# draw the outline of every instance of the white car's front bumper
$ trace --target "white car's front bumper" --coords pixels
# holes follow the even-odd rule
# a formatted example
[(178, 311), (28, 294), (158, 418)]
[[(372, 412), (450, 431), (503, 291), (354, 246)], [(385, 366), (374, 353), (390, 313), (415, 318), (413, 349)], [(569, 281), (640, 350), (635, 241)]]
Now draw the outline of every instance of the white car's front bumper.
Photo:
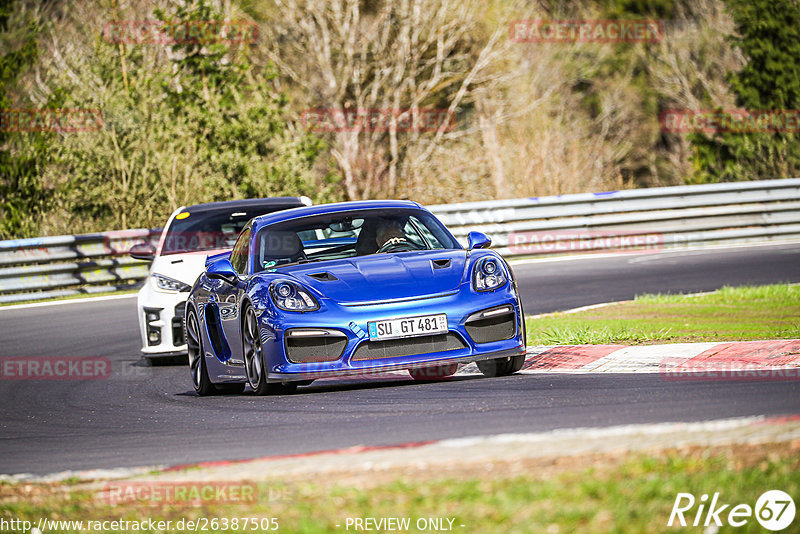
[(142, 347), (141, 351), (144, 356), (150, 356), (186, 354), (186, 347), (184, 336), (183, 323), (186, 300), (189, 292), (167, 292), (156, 290), (152, 284), (152, 276), (147, 281), (138, 294), (137, 309)]

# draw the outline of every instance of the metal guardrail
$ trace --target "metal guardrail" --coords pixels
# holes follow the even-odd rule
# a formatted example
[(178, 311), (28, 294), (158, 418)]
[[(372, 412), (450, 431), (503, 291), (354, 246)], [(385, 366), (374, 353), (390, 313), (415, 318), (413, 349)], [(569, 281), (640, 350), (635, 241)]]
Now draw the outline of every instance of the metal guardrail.
[(668, 187), (494, 201), (439, 205), (429, 207), (462, 241), (473, 229), (486, 233), (493, 239), (493, 248), (503, 255), (513, 257), (563, 253), (672, 248), (692, 245), (779, 240), (800, 238), (800, 178), (775, 180)]
[(135, 244), (149, 240), (153, 242), (159, 237), (160, 230), (137, 229), (71, 236), (59, 236), (0, 241), (0, 303), (16, 302), (74, 295), (84, 293), (94, 293), (135, 289), (148, 274), (148, 263), (132, 259), (128, 255), (129, 249)]
[[(550, 254), (620, 250), (649, 250), (702, 244), (749, 242), (800, 238), (800, 178), (790, 179), (657, 188), (429, 206), (431, 210), (464, 242), (469, 231), (481, 231), (493, 238), (493, 247), (505, 256), (518, 257)], [(126, 256), (130, 247), (145, 240), (156, 241), (161, 230), (138, 229), (82, 235), (0, 241), (0, 303), (136, 288), (148, 275), (148, 264)]]

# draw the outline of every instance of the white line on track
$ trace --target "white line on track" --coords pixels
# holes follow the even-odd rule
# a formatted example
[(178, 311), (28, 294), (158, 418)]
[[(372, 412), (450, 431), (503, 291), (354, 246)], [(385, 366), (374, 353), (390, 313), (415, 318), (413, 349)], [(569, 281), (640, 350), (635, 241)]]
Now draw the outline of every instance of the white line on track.
[(0, 306), (0, 312), (7, 310), (13, 310), (51, 306), (103, 301), (108, 300), (115, 300), (133, 298), (137, 297), (136, 293), (120, 295), (112, 295), (93, 297), (67, 299), (54, 301), (30, 303), (5, 306)]
[(569, 437), (589, 440), (607, 437), (618, 437), (634, 435), (658, 435), (676, 432), (689, 432), (718, 431), (749, 426), (766, 420), (766, 416), (752, 416), (737, 418), (691, 422), (673, 422), (620, 425), (605, 427), (582, 427), (559, 429), (541, 432), (529, 433), (514, 433), (447, 439), (437, 442), (442, 447), (461, 447), (473, 445), (486, 445), (506, 443), (539, 442), (547, 442), (556, 437)]

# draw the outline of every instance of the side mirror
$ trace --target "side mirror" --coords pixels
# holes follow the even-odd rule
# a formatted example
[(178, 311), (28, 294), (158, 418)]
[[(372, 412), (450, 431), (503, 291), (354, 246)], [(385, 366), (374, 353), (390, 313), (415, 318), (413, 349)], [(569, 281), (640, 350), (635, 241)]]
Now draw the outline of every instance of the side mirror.
[(129, 254), (132, 258), (140, 260), (150, 261), (154, 260), (156, 249), (148, 242), (136, 244), (129, 250)]
[(468, 250), (477, 249), (488, 248), (491, 244), (491, 239), (486, 235), (480, 232), (474, 231), (468, 233)]
[(236, 285), (239, 279), (232, 266), (231, 262), (227, 259), (219, 259), (208, 266), (206, 270), (206, 274), (209, 278), (222, 280), (232, 285)]

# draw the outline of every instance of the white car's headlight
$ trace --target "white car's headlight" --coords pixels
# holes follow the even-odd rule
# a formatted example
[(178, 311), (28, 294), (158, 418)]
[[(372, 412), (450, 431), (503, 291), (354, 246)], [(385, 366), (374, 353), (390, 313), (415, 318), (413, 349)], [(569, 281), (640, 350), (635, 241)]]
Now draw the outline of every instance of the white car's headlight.
[(473, 278), (474, 286), (477, 291), (489, 291), (497, 289), (505, 285), (508, 279), (500, 260), (494, 257), (490, 256), (477, 261), (474, 267)]
[(309, 292), (297, 284), (285, 281), (274, 283), (270, 288), (270, 292), (273, 300), (277, 307), (285, 311), (303, 312), (315, 310), (319, 308), (319, 304)]
[(191, 286), (177, 280), (158, 274), (152, 274), (154, 281), (155, 279), (156, 286), (160, 289), (168, 291), (187, 292), (191, 290)]

